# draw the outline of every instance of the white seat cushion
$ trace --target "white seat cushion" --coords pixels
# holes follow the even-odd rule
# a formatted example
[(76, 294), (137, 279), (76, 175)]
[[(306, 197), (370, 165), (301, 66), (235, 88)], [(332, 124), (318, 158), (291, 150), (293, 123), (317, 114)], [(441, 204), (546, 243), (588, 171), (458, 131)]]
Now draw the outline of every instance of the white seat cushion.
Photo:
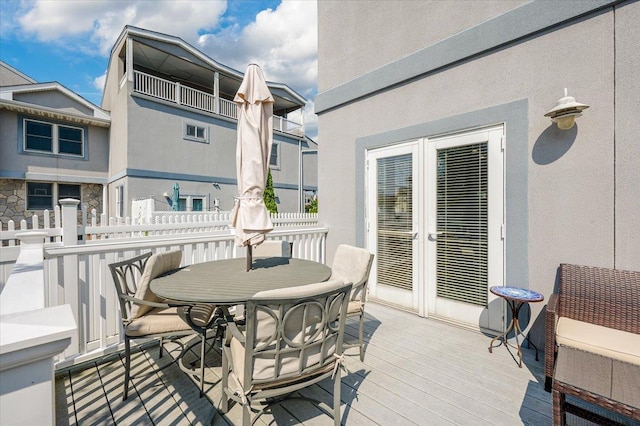
[[(177, 269), (180, 265), (182, 254), (181, 250), (174, 250), (155, 254), (150, 257), (147, 262), (143, 273), (139, 280), (135, 297), (142, 300), (159, 303), (163, 300), (150, 290), (149, 284), (153, 279), (170, 270)], [(144, 305), (133, 304), (131, 311), (131, 317), (134, 319), (142, 317), (154, 308)]]
[(556, 340), (558, 344), (597, 354), (606, 357), (640, 366), (640, 335), (576, 320), (569, 318), (561, 317), (558, 322), (556, 329)]

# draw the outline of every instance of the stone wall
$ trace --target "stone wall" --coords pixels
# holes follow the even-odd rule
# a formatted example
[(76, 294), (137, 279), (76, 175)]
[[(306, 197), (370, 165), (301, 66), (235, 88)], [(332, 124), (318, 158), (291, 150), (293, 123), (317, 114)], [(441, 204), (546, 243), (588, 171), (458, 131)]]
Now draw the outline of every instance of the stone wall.
[[(42, 210), (26, 210), (26, 184), (24, 180), (8, 179), (0, 179), (0, 222), (2, 230), (7, 230), (9, 220), (14, 220), (17, 229), (21, 220), (26, 219), (29, 223), (31, 229), (30, 220), (34, 214), (40, 216), (40, 227), (43, 223), (42, 218)], [(98, 214), (102, 213), (102, 185), (98, 184), (81, 184), (82, 203), (87, 206), (87, 211), (91, 212), (92, 208), (97, 210)], [(50, 213), (51, 225), (55, 222), (53, 209)], [(81, 224), (81, 210), (78, 210), (78, 223)]]

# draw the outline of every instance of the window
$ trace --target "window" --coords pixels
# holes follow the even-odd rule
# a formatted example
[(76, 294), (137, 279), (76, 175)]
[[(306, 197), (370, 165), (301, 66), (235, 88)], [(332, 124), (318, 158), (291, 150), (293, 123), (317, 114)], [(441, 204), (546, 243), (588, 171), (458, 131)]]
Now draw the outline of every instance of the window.
[(23, 119), (24, 150), (29, 151), (78, 156), (84, 156), (84, 134), (85, 130), (82, 128), (50, 123), (28, 119)]
[[(27, 210), (37, 210), (52, 209), (54, 206), (54, 200), (58, 200), (67, 198), (71, 198), (81, 200), (81, 185), (73, 184), (58, 184), (43, 182), (27, 182)], [(79, 204), (77, 208), (81, 208)]]
[(124, 217), (124, 187), (122, 186), (117, 186), (115, 189), (116, 193), (115, 202), (115, 211), (116, 217)]
[(185, 123), (184, 128), (183, 135), (184, 139), (190, 140), (198, 142), (208, 143), (208, 136), (207, 127), (194, 124), (190, 123)]
[(278, 168), (280, 167), (279, 162), (279, 144), (274, 142), (272, 145), (271, 154), (270, 159), (269, 166), (273, 168)]
[(53, 184), (49, 183), (33, 182), (27, 182), (27, 210), (36, 210), (53, 209)]
[[(76, 199), (81, 201), (81, 186), (72, 184), (58, 184), (58, 200), (68, 198)], [(81, 204), (78, 204), (78, 209), (81, 209)]]
[(201, 198), (193, 198), (192, 203), (192, 211), (203, 211), (203, 201), (205, 201)]

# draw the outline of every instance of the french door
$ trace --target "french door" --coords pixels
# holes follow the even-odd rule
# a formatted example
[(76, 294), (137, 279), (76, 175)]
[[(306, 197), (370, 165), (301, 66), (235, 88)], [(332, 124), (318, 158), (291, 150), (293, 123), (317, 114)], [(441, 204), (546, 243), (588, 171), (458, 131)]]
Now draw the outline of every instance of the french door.
[(504, 184), (502, 143), (503, 127), (497, 127), (429, 140), (427, 147), (427, 220), (428, 236), (425, 242), (427, 257), (427, 284), (428, 314), (475, 327), (498, 330), (502, 327), (502, 303), (489, 303), (497, 297), (488, 291), (490, 286), (502, 286), (504, 273)]
[(417, 279), (419, 268), (417, 224), (418, 226), (418, 191), (414, 190), (418, 172), (418, 142), (369, 151), (367, 158), (367, 180), (368, 184), (367, 217), (367, 246), (375, 255), (374, 262), (370, 277), (369, 289), (371, 297), (412, 310), (418, 310), (420, 292)]
[(498, 330), (502, 327), (502, 303), (492, 303), (496, 296), (489, 292), (489, 286), (504, 284), (504, 227), (503, 126), (490, 128), (430, 139), (425, 138), (403, 144), (367, 151), (367, 246), (375, 255), (370, 281), (370, 297), (412, 310), (423, 316), (432, 316), (475, 327)]

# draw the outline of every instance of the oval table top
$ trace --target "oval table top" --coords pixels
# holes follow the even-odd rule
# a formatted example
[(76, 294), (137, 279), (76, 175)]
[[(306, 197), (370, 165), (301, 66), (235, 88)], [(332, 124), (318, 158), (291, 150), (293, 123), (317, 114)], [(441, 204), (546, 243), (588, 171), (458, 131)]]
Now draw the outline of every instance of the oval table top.
[(331, 269), (327, 266), (317, 262), (299, 259), (279, 258), (254, 258), (252, 270), (246, 272), (246, 258), (237, 258), (201, 263), (187, 266), (167, 273), (151, 281), (150, 286), (151, 290), (160, 297), (177, 301), (230, 305), (243, 303), (259, 291), (269, 290), (303, 285), (326, 281), (331, 276)]

